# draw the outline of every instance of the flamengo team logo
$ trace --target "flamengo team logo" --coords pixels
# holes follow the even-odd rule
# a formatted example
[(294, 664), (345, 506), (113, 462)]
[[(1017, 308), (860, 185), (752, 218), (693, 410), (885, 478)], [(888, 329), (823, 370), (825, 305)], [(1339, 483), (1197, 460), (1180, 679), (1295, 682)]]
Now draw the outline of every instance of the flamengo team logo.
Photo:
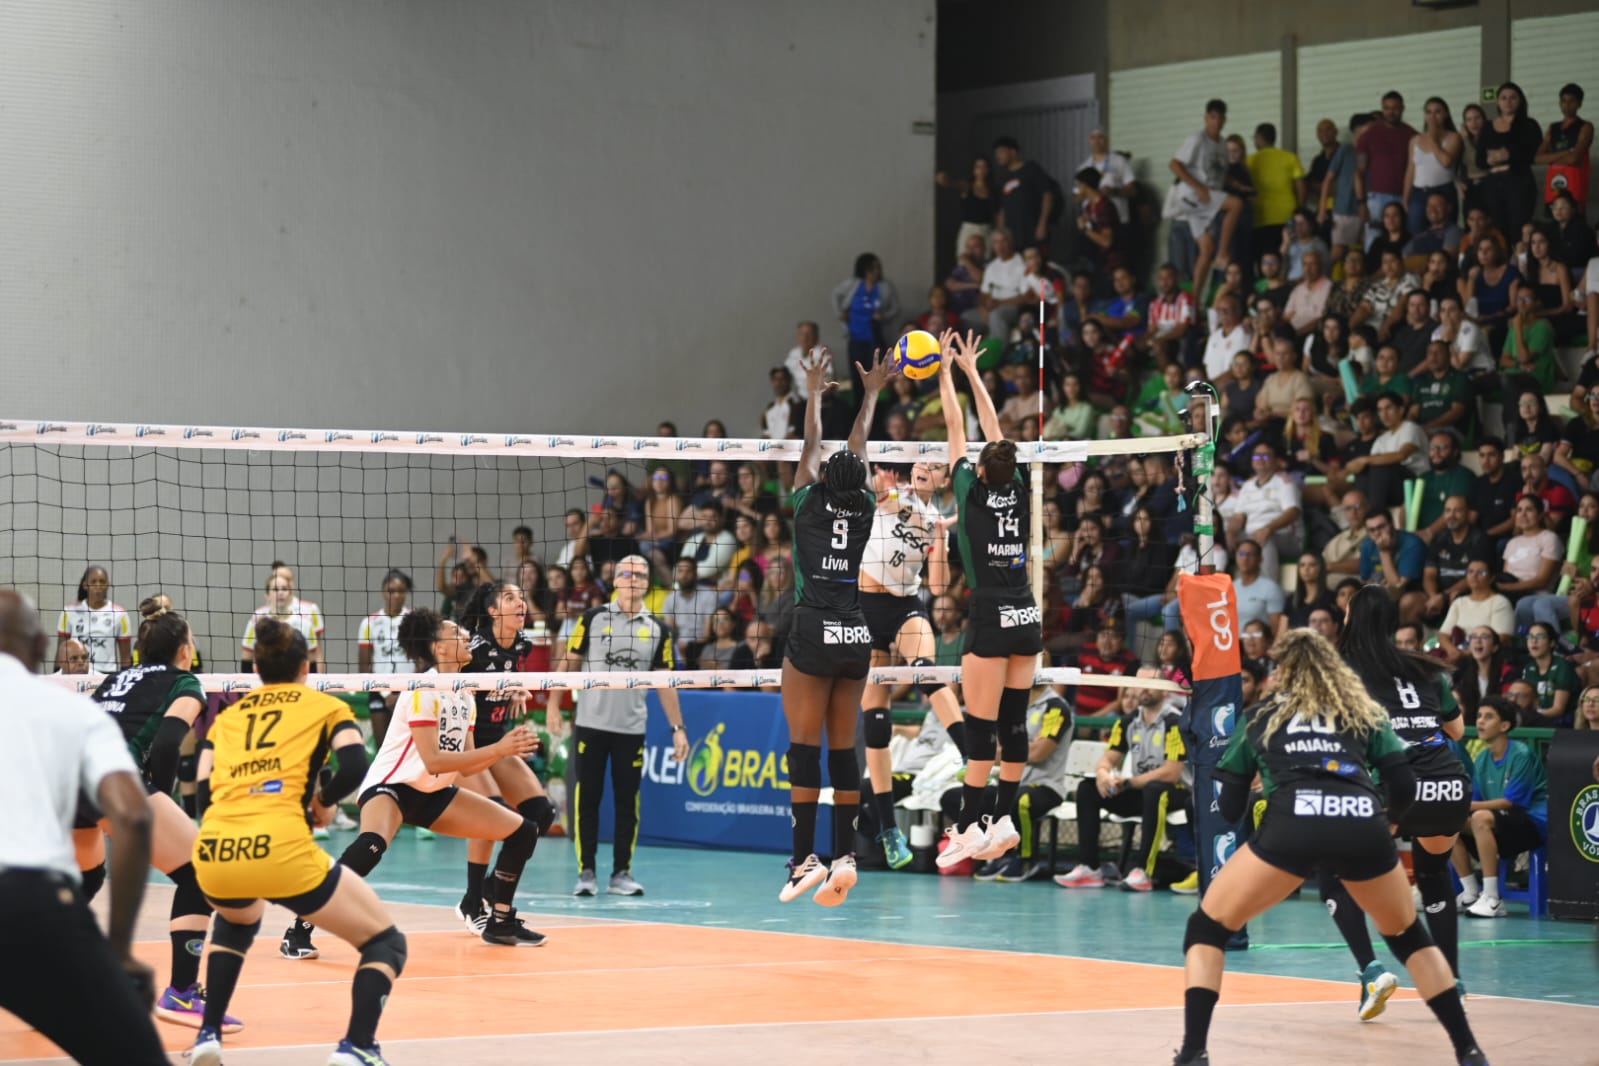
[(1037, 606), (1022, 607), (1001, 605), (999, 609), (999, 620), (1001, 629), (1008, 629), (1033, 624), (1040, 624), (1041, 620), (1040, 612)]
[(1571, 829), (1573, 841), (1579, 853), (1589, 861), (1599, 863), (1599, 785), (1590, 784), (1581, 790), (1574, 799), (1571, 811)]

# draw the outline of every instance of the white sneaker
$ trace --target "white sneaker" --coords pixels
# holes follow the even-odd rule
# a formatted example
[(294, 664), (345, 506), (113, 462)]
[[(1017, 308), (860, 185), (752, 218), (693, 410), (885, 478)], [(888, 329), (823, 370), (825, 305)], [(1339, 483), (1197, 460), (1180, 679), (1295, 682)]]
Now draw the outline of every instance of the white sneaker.
[(342, 807), (336, 807), (334, 818), (329, 828), (334, 830), (347, 831), (359, 828), (359, 823), (354, 820), (346, 813)]
[(1507, 916), (1507, 909), (1500, 898), (1483, 893), (1467, 907), (1465, 912), (1469, 915), (1482, 918), (1498, 918)]
[(1020, 836), (1008, 814), (995, 821), (986, 816), (982, 819), (985, 830), (985, 839), (982, 849), (974, 857), (980, 860), (992, 860), (1002, 856), (1020, 843)]
[(813, 852), (798, 868), (793, 868), (791, 863), (791, 875), (780, 892), (779, 898), (781, 902), (790, 902), (822, 882), (829, 874), (828, 868), (823, 865)]
[(1121, 887), (1126, 890), (1141, 892), (1150, 892), (1154, 886), (1153, 882), (1144, 869), (1135, 867), (1124, 879)]
[(966, 859), (976, 859), (986, 843), (987, 836), (983, 827), (975, 821), (963, 831), (957, 831), (953, 826), (946, 831), (947, 845), (937, 858), (936, 863), (939, 868), (948, 868)]
[(1463, 891), (1457, 895), (1456, 902), (1457, 912), (1466, 912), (1480, 897), (1481, 893), (1470, 893)]
[(851, 888), (857, 883), (858, 877), (856, 861), (853, 856), (847, 855), (834, 860), (825, 880), (813, 898), (818, 905), (834, 908), (844, 902)]
[(1070, 871), (1064, 874), (1056, 875), (1053, 879), (1056, 884), (1063, 888), (1101, 888), (1105, 886), (1105, 880), (1101, 870), (1083, 864), (1079, 864)]

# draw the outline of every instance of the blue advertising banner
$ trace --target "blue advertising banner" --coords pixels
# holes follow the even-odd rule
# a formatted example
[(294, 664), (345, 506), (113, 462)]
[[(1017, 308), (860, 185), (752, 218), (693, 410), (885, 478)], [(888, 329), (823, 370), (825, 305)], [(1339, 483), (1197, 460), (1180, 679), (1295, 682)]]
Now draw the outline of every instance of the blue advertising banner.
[[(790, 790), (786, 761), (789, 738), (779, 693), (706, 691), (679, 689), (679, 698), (691, 745), (689, 757), (683, 764), (672, 761), (672, 735), (655, 693), (650, 693), (643, 779), (641, 787), (639, 843), (652, 845), (693, 846), (787, 853), (790, 848)], [(601, 812), (600, 840), (610, 841), (614, 825), (612, 799), (609, 788)], [(818, 844), (819, 851), (827, 849), (830, 820), (825, 809), (818, 820), (823, 838)]]
[(1180, 726), (1194, 771), (1195, 831), (1201, 894), (1207, 888), (1211, 879), (1237, 848), (1242, 826), (1227, 823), (1221, 816), (1218, 803), (1219, 786), (1211, 774), (1229, 743), (1241, 709), (1242, 691), (1239, 677), (1235, 674), (1217, 679), (1196, 681)]

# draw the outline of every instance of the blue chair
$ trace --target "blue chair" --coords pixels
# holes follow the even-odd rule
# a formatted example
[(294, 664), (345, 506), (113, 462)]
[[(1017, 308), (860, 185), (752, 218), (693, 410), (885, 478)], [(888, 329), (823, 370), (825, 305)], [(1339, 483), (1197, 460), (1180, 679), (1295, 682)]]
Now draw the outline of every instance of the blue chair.
[(1511, 868), (1510, 862), (1502, 856), (1497, 869), (1501, 888), (1501, 899), (1506, 902), (1518, 902), (1528, 904), (1530, 917), (1548, 917), (1547, 854), (1545, 844), (1529, 852), (1529, 871), (1528, 888), (1524, 890), (1508, 888), (1507, 876)]

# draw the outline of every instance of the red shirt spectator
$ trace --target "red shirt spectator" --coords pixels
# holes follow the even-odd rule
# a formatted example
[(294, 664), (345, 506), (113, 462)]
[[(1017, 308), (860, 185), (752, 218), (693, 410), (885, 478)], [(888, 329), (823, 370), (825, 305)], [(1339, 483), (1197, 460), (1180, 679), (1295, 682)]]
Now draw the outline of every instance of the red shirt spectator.
[[(1133, 676), (1140, 665), (1136, 656), (1126, 649), (1121, 618), (1112, 618), (1101, 626), (1096, 642), (1085, 647), (1078, 655), (1076, 664), (1082, 673), (1106, 676)], [(1119, 690), (1110, 686), (1083, 685), (1076, 692), (1076, 713), (1080, 715), (1096, 715), (1115, 712), (1113, 705), (1117, 702)]]

